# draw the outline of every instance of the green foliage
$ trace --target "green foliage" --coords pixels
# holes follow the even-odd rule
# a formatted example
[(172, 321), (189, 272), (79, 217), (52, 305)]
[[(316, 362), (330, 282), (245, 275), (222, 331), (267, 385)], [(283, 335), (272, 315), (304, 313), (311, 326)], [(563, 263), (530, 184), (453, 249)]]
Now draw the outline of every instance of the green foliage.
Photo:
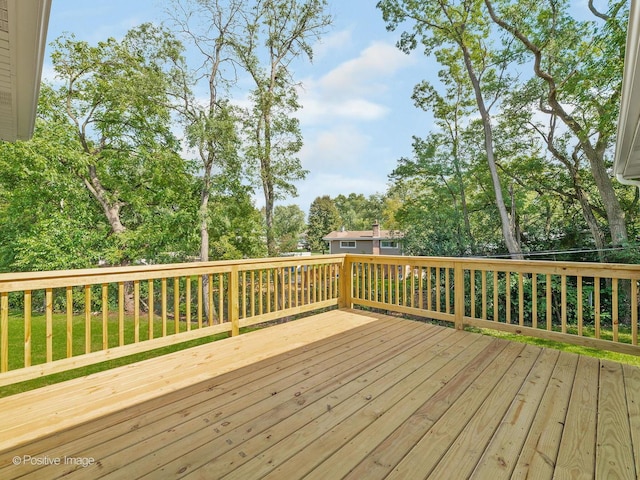
[(277, 205), (274, 211), (274, 233), (277, 240), (280, 252), (288, 252), (298, 250), (298, 243), (301, 235), (306, 229), (305, 215), (298, 205), (293, 205), (283, 206)]
[(326, 248), (326, 243), (321, 239), (331, 232), (340, 229), (340, 216), (335, 204), (329, 196), (322, 196), (315, 199), (310, 207), (308, 218), (307, 240), (310, 246), (313, 251), (320, 251), (324, 252)]

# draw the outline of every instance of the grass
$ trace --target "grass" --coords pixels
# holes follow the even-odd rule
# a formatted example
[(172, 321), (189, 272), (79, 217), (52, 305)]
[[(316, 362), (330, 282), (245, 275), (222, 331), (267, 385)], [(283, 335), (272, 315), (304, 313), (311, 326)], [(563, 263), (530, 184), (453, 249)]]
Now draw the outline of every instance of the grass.
[[(109, 369), (223, 339), (230, 335), (225, 332), (120, 358), (98, 363), (92, 365), (45, 376), (35, 379), (0, 387), (0, 398)], [(21, 315), (9, 315), (9, 369), (23, 368), (24, 364), (24, 323)], [(31, 351), (32, 365), (44, 363), (46, 359), (46, 327), (44, 315), (33, 315), (32, 320), (32, 346)], [(53, 314), (53, 360), (66, 358), (66, 316), (62, 314)], [(73, 317), (73, 356), (85, 354), (85, 319), (83, 315)], [(103, 350), (103, 321), (101, 316), (91, 318), (91, 351)], [(107, 341), (109, 348), (119, 346), (119, 325), (117, 315), (107, 317)], [(125, 344), (133, 343), (135, 332), (133, 317), (125, 316), (123, 324)], [(140, 341), (148, 338), (148, 325), (146, 316), (140, 320)], [(156, 318), (153, 325), (154, 339), (162, 336), (163, 325), (160, 318)], [(173, 334), (175, 330), (175, 322), (170, 318), (167, 322), (167, 334)], [(177, 324), (181, 332), (186, 331), (186, 322), (182, 321)], [(242, 333), (261, 328), (255, 326), (240, 329)]]
[[(466, 330), (473, 331), (494, 337), (507, 339), (513, 341), (535, 345), (542, 347), (554, 349), (604, 359), (636, 366), (640, 366), (640, 356), (625, 354), (560, 342), (510, 333), (489, 329), (484, 329), (472, 327)], [(631, 343), (631, 334), (621, 329), (619, 334), (619, 338), (622, 343)], [(595, 332), (585, 328), (582, 336), (595, 338)], [(569, 329), (569, 333), (574, 333)], [(603, 334), (602, 338), (606, 338)]]

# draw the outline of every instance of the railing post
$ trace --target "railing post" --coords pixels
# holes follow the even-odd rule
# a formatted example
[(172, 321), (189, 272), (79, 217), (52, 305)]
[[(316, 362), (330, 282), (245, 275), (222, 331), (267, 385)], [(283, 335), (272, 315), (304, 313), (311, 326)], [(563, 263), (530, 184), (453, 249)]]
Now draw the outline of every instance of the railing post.
[(352, 285), (353, 279), (351, 272), (352, 265), (348, 255), (345, 255), (344, 260), (340, 267), (339, 274), (339, 300), (338, 304), (339, 308), (352, 308), (353, 306), (351, 292), (352, 294)]
[(464, 327), (464, 305), (465, 307), (464, 298), (464, 272), (462, 264), (460, 261), (455, 261), (454, 266), (454, 300), (455, 328), (461, 331)]
[(239, 272), (238, 267), (232, 266), (229, 278), (228, 287), (228, 311), (229, 319), (232, 325), (231, 334), (233, 336), (239, 335), (239, 284), (238, 280)]

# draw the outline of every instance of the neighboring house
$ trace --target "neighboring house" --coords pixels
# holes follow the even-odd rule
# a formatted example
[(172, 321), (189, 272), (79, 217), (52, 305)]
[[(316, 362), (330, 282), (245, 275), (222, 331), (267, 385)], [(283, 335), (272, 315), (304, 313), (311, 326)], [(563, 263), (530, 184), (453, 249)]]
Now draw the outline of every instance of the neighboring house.
[(367, 254), (380, 255), (402, 255), (402, 233), (397, 231), (381, 230), (377, 220), (372, 226), (372, 230), (362, 231), (334, 231), (323, 237), (323, 240), (329, 243), (329, 250), (330, 254), (347, 253)]

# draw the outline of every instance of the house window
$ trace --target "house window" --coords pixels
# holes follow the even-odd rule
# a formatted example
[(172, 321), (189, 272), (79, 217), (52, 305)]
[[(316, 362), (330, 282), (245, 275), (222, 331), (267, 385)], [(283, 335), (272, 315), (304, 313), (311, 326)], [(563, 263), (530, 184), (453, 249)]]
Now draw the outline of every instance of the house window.
[(340, 248), (356, 248), (356, 241), (341, 241), (340, 244)]
[(381, 243), (381, 248), (398, 248), (398, 244), (397, 241), (387, 240), (382, 240)]

